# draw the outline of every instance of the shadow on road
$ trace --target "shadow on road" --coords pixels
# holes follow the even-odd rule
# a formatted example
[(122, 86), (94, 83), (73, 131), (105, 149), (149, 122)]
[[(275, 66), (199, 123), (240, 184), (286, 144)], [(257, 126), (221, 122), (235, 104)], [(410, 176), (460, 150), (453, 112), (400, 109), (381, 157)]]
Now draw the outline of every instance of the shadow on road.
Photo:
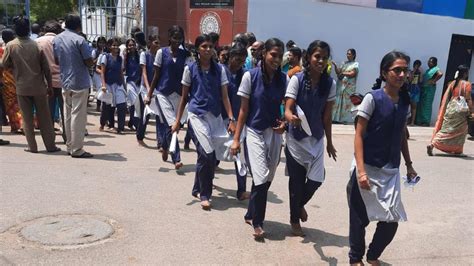
[(435, 153), (434, 156), (437, 157), (457, 158), (465, 160), (474, 160), (474, 155), (468, 154), (464, 154), (460, 155), (452, 154), (439, 153)]
[(16, 148), (20, 147), (22, 148), (26, 148), (28, 147), (27, 144), (19, 143), (15, 143), (11, 142), (9, 145), (5, 145), (1, 147), (4, 148), (2, 147), (10, 148), (8, 147)]
[(223, 211), (232, 208), (241, 208), (246, 209), (248, 205), (248, 200), (240, 201), (236, 198), (236, 190), (228, 189), (223, 188), (218, 186), (213, 186), (215, 187), (215, 191), (213, 194), (212, 201), (212, 205), (214, 210)]
[[(338, 247), (347, 247), (349, 243), (349, 240), (347, 236), (342, 236), (322, 231), (317, 229), (311, 228), (303, 228), (304, 233), (305, 232), (306, 236), (302, 237), (302, 243), (313, 243), (315, 250), (324, 262), (325, 261), (330, 265), (337, 265), (338, 263), (337, 258), (331, 257), (326, 256), (323, 251), (323, 247), (327, 247), (331, 246)], [(273, 221), (265, 221), (266, 238), (273, 241), (282, 241), (289, 237), (298, 237), (292, 235), (291, 232), (290, 225), (277, 222)]]
[(105, 144), (101, 143), (91, 140), (87, 141), (84, 141), (84, 146), (105, 146)]
[(127, 161), (127, 158), (122, 155), (122, 153), (107, 153), (105, 154), (92, 154), (95, 156), (90, 159), (102, 160), (107, 161)]
[(90, 134), (86, 137), (87, 139), (91, 138), (89, 139), (104, 138), (114, 138), (116, 137), (108, 134)]

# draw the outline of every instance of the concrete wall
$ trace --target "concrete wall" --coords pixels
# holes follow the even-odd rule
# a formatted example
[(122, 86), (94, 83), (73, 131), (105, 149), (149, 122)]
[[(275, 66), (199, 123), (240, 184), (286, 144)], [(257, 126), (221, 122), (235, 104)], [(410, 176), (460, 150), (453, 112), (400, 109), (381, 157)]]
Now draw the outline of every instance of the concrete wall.
[[(437, 56), (440, 69), (445, 72), (452, 34), (474, 35), (474, 22), (470, 20), (421, 14), (401, 11), (360, 7), (328, 3), (324, 3), (317, 0), (300, 0), (296, 1), (276, 0), (249, 0), (249, 7), (248, 30), (254, 32), (258, 39), (264, 40), (270, 37), (277, 37), (285, 42), (292, 38), (300, 47), (306, 49), (311, 41), (318, 39), (326, 41), (331, 45), (333, 60), (339, 64), (344, 60), (347, 48), (355, 48), (357, 52), (357, 60), (360, 64), (360, 73), (358, 78), (357, 89), (360, 93), (369, 91), (375, 79), (379, 75), (378, 70), (381, 59), (388, 52), (395, 49), (408, 53), (413, 60), (420, 59), (423, 63), (422, 67), (426, 69), (429, 56)], [(432, 122), (436, 119), (442, 91), (443, 78), (438, 83), (433, 109)]]

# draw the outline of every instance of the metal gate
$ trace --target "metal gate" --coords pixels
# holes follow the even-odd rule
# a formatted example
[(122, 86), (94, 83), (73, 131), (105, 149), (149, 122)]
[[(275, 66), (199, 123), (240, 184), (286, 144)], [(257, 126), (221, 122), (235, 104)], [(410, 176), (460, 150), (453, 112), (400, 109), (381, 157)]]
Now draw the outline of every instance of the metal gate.
[(23, 16), (29, 17), (29, 5), (30, 1), (28, 0), (1, 0), (0, 3), (0, 24), (4, 25), (5, 26), (11, 26), (13, 17), (20, 15), (25, 15)]
[(130, 37), (130, 32), (133, 26), (138, 26), (145, 32), (144, 24), (145, 18), (144, 7), (146, 3), (145, 0), (79, 0), (79, 7), (82, 23), (82, 29), (90, 41), (95, 40), (98, 36), (103, 36), (107, 38), (116, 37), (122, 37), (126, 38)]

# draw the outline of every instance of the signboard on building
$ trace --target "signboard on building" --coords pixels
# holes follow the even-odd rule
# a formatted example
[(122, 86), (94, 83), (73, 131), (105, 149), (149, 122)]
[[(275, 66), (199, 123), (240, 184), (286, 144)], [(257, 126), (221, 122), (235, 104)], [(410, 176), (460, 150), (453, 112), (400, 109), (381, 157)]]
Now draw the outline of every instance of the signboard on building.
[(233, 8), (234, 6), (234, 0), (190, 0), (190, 8)]

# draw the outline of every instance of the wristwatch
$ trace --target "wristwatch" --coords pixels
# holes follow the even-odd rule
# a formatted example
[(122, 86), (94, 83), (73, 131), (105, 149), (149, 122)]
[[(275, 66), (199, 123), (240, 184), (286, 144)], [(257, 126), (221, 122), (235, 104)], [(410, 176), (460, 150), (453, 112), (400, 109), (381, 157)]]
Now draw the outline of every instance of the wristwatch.
[(234, 117), (230, 117), (229, 120), (229, 121), (234, 122), (236, 122), (236, 119)]

